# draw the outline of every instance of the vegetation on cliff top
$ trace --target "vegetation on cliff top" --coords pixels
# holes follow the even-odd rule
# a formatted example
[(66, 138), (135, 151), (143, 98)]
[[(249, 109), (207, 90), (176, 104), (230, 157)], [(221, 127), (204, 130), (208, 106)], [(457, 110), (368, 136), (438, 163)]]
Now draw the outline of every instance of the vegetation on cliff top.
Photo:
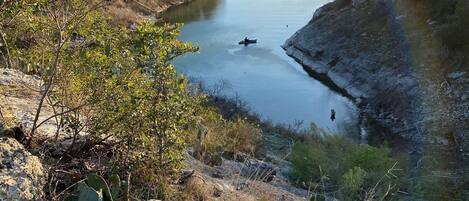
[(436, 20), (438, 27), (437, 34), (441, 39), (444, 44), (449, 48), (453, 50), (461, 51), (465, 52), (469, 52), (469, 38), (467, 37), (469, 34), (469, 21), (467, 20), (469, 17), (469, 2), (462, 0), (423, 0), (421, 1), (416, 1), (415, 3), (417, 8), (423, 8), (417, 10), (425, 11), (429, 12), (429, 16), (433, 16), (432, 20)]

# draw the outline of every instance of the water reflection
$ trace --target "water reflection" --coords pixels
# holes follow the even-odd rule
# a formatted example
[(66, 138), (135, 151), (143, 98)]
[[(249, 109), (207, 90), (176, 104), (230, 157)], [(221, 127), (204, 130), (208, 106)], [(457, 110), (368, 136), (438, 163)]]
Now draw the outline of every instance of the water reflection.
[(195, 0), (195, 1), (173, 8), (167, 11), (162, 17), (164, 21), (174, 23), (186, 23), (194, 21), (203, 20), (208, 20), (212, 18), (214, 12), (219, 4), (219, 0)]
[[(189, 77), (196, 77), (202, 80), (208, 86), (215, 85), (222, 80), (230, 85), (229, 89), (223, 90), (223, 95), (230, 96), (237, 96), (248, 104), (251, 110), (259, 114), (265, 119), (269, 119), (276, 123), (285, 123), (290, 124), (296, 121), (304, 121), (303, 127), (307, 128), (312, 122), (322, 129), (334, 132), (350, 133), (350, 126), (357, 125), (355, 107), (345, 98), (333, 92), (323, 85), (306, 74), (301, 66), (288, 57), (280, 46), (289, 37), (308, 22), (311, 18), (315, 9), (328, 2), (329, 0), (197, 0), (192, 3), (175, 9), (168, 13), (165, 19), (185, 23), (179, 38), (184, 41), (189, 41), (200, 47), (200, 53), (185, 55), (176, 59), (174, 63), (178, 71)], [(246, 37), (258, 39), (258, 43), (247, 47), (238, 45), (238, 41)], [(330, 121), (330, 112), (332, 108), (337, 112), (335, 121)]]

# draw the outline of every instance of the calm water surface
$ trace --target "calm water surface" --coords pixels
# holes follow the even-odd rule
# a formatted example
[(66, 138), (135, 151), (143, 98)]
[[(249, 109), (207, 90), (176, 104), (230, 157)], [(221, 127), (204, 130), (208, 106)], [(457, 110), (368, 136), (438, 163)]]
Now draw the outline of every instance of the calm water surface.
[[(224, 95), (232, 96), (236, 94), (249, 105), (252, 111), (258, 113), (265, 119), (269, 119), (276, 123), (290, 124), (297, 120), (303, 120), (305, 128), (311, 121), (322, 128), (335, 132), (343, 132), (351, 125), (357, 125), (356, 110), (352, 103), (345, 98), (330, 90), (319, 82), (310, 77), (302, 70), (301, 66), (286, 55), (280, 46), (294, 33), (307, 23), (311, 18), (315, 10), (330, 0), (197, 0), (192, 3), (172, 9), (164, 15), (165, 21), (186, 23), (179, 38), (184, 41), (190, 41), (200, 47), (200, 53), (187, 55), (178, 58), (173, 62), (178, 70), (189, 77), (194, 77), (201, 80), (208, 85), (214, 85), (224, 81), (225, 86), (223, 91)], [(258, 39), (258, 43), (247, 47), (236, 44), (245, 37)], [(333, 122), (329, 119), (331, 108), (337, 111), (337, 119)]]

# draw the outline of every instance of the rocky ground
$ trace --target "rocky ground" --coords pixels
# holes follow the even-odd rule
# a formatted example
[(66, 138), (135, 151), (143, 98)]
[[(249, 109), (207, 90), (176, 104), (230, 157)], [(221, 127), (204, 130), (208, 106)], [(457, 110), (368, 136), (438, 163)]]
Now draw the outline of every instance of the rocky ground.
[(0, 142), (0, 200), (39, 200), (44, 194), (42, 187), (45, 185), (47, 177), (46, 171), (43, 167), (38, 157), (34, 156), (25, 149), (22, 144), (18, 143), (15, 139), (1, 137)]
[[(187, 190), (194, 190), (203, 192), (203, 200), (264, 200), (308, 200), (305, 198), (309, 197), (308, 191), (292, 187), (285, 176), (283, 171), (288, 171), (280, 166), (265, 162), (260, 161), (253, 159), (247, 159), (243, 161), (230, 160), (224, 159), (221, 165), (213, 167), (205, 165), (192, 157), (188, 156), (187, 163), (187, 167), (194, 172), (186, 182), (186, 186), (191, 187)], [(272, 176), (272, 172), (277, 175)]]
[[(17, 71), (16, 70), (0, 68), (0, 110), (3, 117), (7, 119), (15, 119), (15, 123), (24, 127), (24, 131), (28, 132), (32, 125), (39, 101), (40, 97), (40, 87), (43, 83), (39, 77), (24, 74)], [(38, 130), (39, 135), (54, 135), (56, 128), (56, 124), (53, 118), (45, 123)], [(39, 120), (40, 122), (44, 120), (48, 117), (54, 115), (52, 108), (46, 103), (42, 111)]]

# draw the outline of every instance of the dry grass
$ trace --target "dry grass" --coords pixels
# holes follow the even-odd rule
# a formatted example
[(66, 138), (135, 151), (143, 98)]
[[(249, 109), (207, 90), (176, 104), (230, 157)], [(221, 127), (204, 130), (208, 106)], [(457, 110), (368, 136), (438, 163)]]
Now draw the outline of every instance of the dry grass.
[(148, 15), (149, 14), (142, 13), (137, 10), (130, 5), (130, 3), (125, 2), (122, 0), (115, 0), (106, 7), (104, 8), (103, 12), (112, 19), (113, 23), (117, 25), (128, 25), (141, 19), (146, 15)]
[(231, 151), (235, 153), (239, 152), (250, 153), (254, 153), (257, 147), (258, 142), (261, 138), (261, 130), (255, 126), (243, 119), (237, 119), (236, 121), (232, 122), (226, 134), (228, 141), (226, 145)]

